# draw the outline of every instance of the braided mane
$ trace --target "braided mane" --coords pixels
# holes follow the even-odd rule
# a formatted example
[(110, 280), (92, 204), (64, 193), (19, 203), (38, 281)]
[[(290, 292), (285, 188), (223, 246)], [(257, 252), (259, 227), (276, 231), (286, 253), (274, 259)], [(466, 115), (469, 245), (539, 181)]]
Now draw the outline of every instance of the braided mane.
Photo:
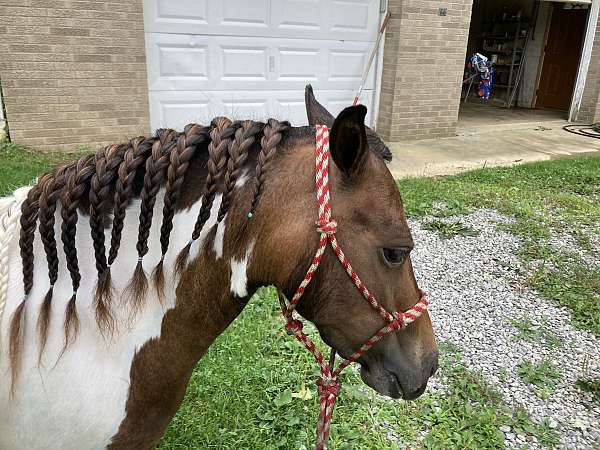
[[(58, 278), (58, 251), (55, 230), (55, 214), (59, 202), (62, 220), (60, 237), (73, 292), (66, 306), (63, 353), (75, 339), (79, 330), (77, 295), (81, 280), (76, 243), (77, 222), (81, 214), (89, 215), (97, 275), (94, 303), (97, 325), (104, 336), (114, 332), (115, 322), (112, 310), (113, 288), (111, 277), (111, 265), (118, 256), (127, 208), (134, 198), (141, 199), (138, 235), (136, 247), (138, 259), (133, 276), (123, 295), (136, 312), (142, 307), (148, 288), (148, 278), (141, 263), (148, 250), (148, 241), (158, 191), (164, 186), (165, 192), (160, 238), (162, 257), (151, 276), (161, 301), (164, 295), (163, 261), (168, 249), (173, 221), (185, 176), (194, 157), (206, 162), (207, 174), (202, 195), (201, 205), (190, 241), (176, 258), (176, 271), (180, 274), (187, 264), (191, 243), (199, 238), (209, 218), (216, 194), (223, 194), (216, 223), (223, 221), (231, 204), (237, 181), (251, 151), (258, 151), (251, 159), (256, 160), (252, 200), (248, 207), (250, 218), (259, 204), (268, 167), (290, 127), (289, 123), (270, 119), (265, 123), (250, 121), (233, 121), (218, 116), (207, 126), (189, 123), (181, 133), (170, 129), (160, 129), (152, 137), (137, 137), (124, 144), (106, 146), (94, 155), (86, 155), (74, 162), (57, 168), (43, 175), (29, 191), (21, 207), (19, 244), (23, 270), (24, 298), (15, 311), (10, 321), (9, 344), (13, 383), (17, 375), (22, 343), (24, 313), (28, 296), (33, 286), (34, 256), (33, 247), (35, 231), (38, 227), (47, 262), (50, 287), (42, 303), (37, 324), (40, 359), (47, 340), (54, 286)], [(113, 218), (107, 258), (105, 230)]]

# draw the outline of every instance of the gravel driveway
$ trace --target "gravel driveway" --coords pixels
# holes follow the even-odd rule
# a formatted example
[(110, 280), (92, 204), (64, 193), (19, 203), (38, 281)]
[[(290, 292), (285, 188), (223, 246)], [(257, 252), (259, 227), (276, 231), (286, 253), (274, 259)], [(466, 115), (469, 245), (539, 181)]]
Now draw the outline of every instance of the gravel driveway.
[[(496, 225), (511, 220), (490, 210), (480, 210), (470, 215), (460, 217), (460, 222), (479, 231), (477, 236), (459, 236), (442, 240), (436, 232), (424, 230), (419, 221), (410, 221), (416, 246), (412, 257), (420, 284), (430, 295), (432, 318), (439, 341), (450, 341), (460, 347), (465, 364), (472, 369), (480, 370), (487, 382), (501, 393), (506, 404), (514, 407), (521, 406), (528, 410), (533, 420), (538, 423), (545, 419), (559, 432), (561, 443), (559, 448), (576, 449), (600, 449), (600, 405), (592, 400), (592, 395), (577, 388), (576, 382), (580, 377), (595, 378), (600, 377), (600, 339), (571, 325), (569, 310), (559, 307), (523, 286), (521, 282), (525, 269), (516, 254), (520, 245), (520, 239), (498, 229)], [(538, 362), (546, 358), (551, 359), (560, 374), (554, 390), (541, 396), (534, 386), (525, 384), (518, 373), (518, 366), (525, 361)], [(552, 346), (544, 339), (523, 340), (514, 324), (527, 320), (535, 330), (543, 330), (551, 340)], [(527, 443), (530, 448), (541, 448), (536, 441), (526, 442), (525, 437), (516, 433), (508, 427), (503, 427), (507, 448), (520, 448)]]

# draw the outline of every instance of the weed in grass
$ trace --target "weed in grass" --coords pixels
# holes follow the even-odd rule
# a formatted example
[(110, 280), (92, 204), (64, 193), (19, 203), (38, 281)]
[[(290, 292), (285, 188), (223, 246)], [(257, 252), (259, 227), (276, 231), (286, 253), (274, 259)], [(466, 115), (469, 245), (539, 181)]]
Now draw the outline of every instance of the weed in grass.
[(558, 432), (550, 426), (548, 419), (544, 419), (541, 423), (537, 424), (532, 421), (527, 411), (522, 407), (517, 407), (514, 411), (512, 417), (513, 422), (511, 427), (513, 431), (519, 434), (528, 434), (532, 436), (535, 436), (539, 444), (545, 449), (553, 449), (560, 443)]
[(522, 362), (518, 367), (517, 372), (524, 383), (527, 384), (533, 385), (537, 394), (544, 399), (548, 398), (554, 391), (557, 382), (561, 377), (560, 373), (554, 365), (549, 359), (546, 358), (536, 364), (527, 360)]
[(595, 403), (600, 403), (600, 378), (591, 379), (579, 378), (576, 383), (577, 387), (583, 391), (591, 393), (593, 399)]
[(506, 382), (507, 381), (509, 376), (508, 372), (506, 368), (502, 367), (497, 372), (498, 379), (502, 382)]
[(422, 226), (425, 230), (435, 231), (444, 239), (449, 239), (458, 236), (474, 236), (478, 235), (478, 231), (459, 222), (446, 222), (433, 219), (425, 222)]
[(538, 267), (531, 276), (530, 285), (543, 295), (554, 300), (564, 306), (569, 307), (572, 311), (573, 322), (580, 327), (587, 329), (600, 336), (600, 269), (578, 262), (568, 255), (555, 254), (551, 259), (552, 267)]
[(554, 449), (559, 445), (560, 441), (558, 433), (555, 429), (551, 427), (548, 419), (544, 419), (540, 424), (536, 426), (535, 434), (538, 441), (542, 447), (546, 449)]
[(543, 321), (541, 325), (534, 325), (529, 318), (519, 320), (509, 319), (510, 324), (517, 329), (516, 340), (523, 340), (529, 342), (538, 342), (543, 344), (550, 348), (562, 347), (564, 344), (563, 340), (554, 334), (546, 325), (546, 320)]

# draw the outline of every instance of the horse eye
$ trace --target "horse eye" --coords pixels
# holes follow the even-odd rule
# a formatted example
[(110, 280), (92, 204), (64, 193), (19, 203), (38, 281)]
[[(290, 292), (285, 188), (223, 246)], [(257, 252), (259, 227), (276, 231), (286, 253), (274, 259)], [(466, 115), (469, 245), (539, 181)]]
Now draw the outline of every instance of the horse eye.
[(405, 248), (382, 248), (381, 252), (384, 259), (387, 264), (392, 267), (396, 267), (402, 265), (409, 253), (409, 249)]

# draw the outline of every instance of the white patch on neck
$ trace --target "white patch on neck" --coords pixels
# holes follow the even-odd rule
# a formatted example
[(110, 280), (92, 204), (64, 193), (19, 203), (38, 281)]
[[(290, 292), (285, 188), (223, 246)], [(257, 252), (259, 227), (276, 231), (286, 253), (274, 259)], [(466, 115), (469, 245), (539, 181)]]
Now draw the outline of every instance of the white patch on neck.
[(239, 188), (245, 185), (248, 179), (248, 170), (245, 170), (238, 179), (236, 183), (236, 187)]
[(222, 221), (218, 224), (214, 240), (213, 247), (217, 259), (221, 258), (223, 254), (224, 237), (225, 229), (225, 223), (226, 215)]
[[(216, 259), (220, 259), (223, 255), (224, 240), (225, 228), (225, 222), (227, 218), (227, 215), (225, 215), (222, 220), (217, 226), (217, 228), (213, 244), (213, 249), (216, 255)], [(240, 188), (247, 182), (248, 176), (248, 171), (244, 171), (241, 175), (236, 182), (236, 188)], [(221, 202), (222, 198), (222, 194), (219, 194), (219, 197), (214, 199), (216, 204), (218, 201), (219, 209)], [(211, 220), (213, 214), (215, 211), (213, 206), (213, 210), (211, 210)], [(207, 223), (207, 228), (211, 228), (208, 225)]]
[(247, 285), (247, 267), (254, 245), (254, 240), (248, 248), (244, 256), (241, 260), (236, 260), (235, 258), (231, 258), (230, 264), (231, 268), (231, 272), (230, 291), (238, 297), (242, 298), (248, 296)]

